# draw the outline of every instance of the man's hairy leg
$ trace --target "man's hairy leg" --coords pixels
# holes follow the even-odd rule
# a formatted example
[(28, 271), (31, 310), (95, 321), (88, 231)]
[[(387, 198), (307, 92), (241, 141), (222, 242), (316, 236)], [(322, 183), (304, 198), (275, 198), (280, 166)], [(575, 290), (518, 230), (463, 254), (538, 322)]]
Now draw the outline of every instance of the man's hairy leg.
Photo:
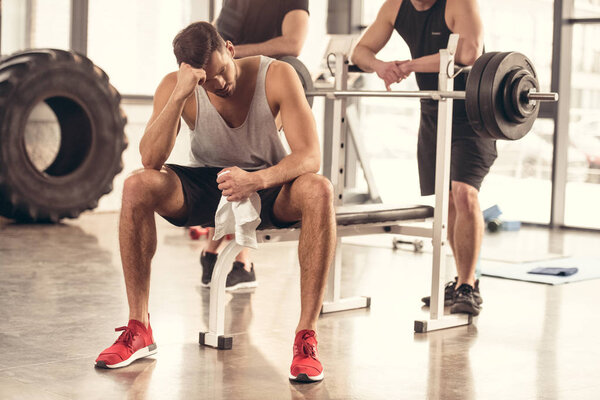
[(217, 254), (221, 245), (223, 238), (217, 240), (213, 240), (215, 228), (209, 227), (208, 230), (208, 238), (206, 248), (205, 246), (204, 251)]
[(154, 212), (170, 217), (179, 218), (185, 215), (185, 206), (182, 187), (179, 179), (173, 171), (165, 167), (161, 171), (146, 169), (137, 171), (125, 180), (119, 226), (119, 238), (121, 257), (129, 306), (129, 319), (136, 319), (148, 327), (148, 305), (150, 282), (151, 261), (156, 250), (157, 242)]
[(452, 246), (456, 260), (458, 276), (458, 280), (457, 287), (464, 283), (474, 286), (476, 265), (480, 250), (483, 235), (484, 223), (478, 197), (478, 191), (473, 187), (465, 183), (452, 181), (452, 195), (449, 200), (453, 203), (450, 208), (454, 208), (455, 215), (452, 236)]
[(301, 272), (301, 313), (296, 332), (305, 329), (316, 330), (316, 325), (323, 301), (328, 271), (333, 259), (335, 252), (336, 232), (335, 213), (333, 205), (333, 190), (331, 184), (325, 177), (314, 174), (306, 174), (299, 177), (290, 184), (284, 186), (275, 203), (274, 214), (280, 221), (294, 221), (301, 220), (302, 226), (299, 241), (298, 253)]
[(447, 227), (448, 225), (447, 234), (448, 240), (456, 265), (458, 264), (458, 259), (456, 253), (454, 242), (454, 230), (456, 218), (456, 210), (454, 206), (453, 195), (452, 190), (449, 193), (449, 203), (448, 218), (448, 222)]

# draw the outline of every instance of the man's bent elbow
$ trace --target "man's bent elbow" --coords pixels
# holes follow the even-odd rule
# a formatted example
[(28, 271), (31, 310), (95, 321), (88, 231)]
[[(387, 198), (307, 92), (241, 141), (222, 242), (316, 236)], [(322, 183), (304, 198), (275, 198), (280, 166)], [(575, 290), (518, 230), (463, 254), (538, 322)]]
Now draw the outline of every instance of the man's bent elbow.
[(159, 170), (162, 168), (163, 162), (160, 162), (160, 160), (153, 159), (152, 157), (148, 156), (142, 156), (142, 165), (144, 169), (150, 169)]
[(315, 174), (319, 172), (321, 165), (321, 163), (320, 156), (316, 157), (312, 157), (308, 160), (307, 161), (306, 168), (308, 173), (315, 173)]
[(357, 66), (366, 72), (373, 72), (373, 69), (367, 65), (369, 63), (367, 62), (368, 58), (367, 56), (370, 52), (375, 58), (375, 53), (367, 47), (360, 44), (356, 46), (351, 55), (350, 58), (351, 63)]
[(470, 66), (474, 64), (479, 57), (481, 55), (479, 50), (475, 48), (473, 49), (464, 49), (461, 53), (459, 58), (458, 56), (456, 61), (460, 64)]
[(357, 56), (358, 51), (358, 46), (356, 46), (350, 57), (351, 64), (358, 65), (360, 61), (360, 57)]
[(290, 39), (287, 46), (286, 47), (285, 51), (286, 55), (295, 57), (299, 57), (303, 47), (303, 41), (301, 40), (294, 39)]

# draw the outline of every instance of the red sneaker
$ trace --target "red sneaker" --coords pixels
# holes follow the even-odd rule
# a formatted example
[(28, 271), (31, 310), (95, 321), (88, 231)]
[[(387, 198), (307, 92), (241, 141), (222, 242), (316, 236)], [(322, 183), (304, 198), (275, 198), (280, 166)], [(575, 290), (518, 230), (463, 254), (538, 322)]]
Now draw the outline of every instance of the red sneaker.
[(289, 379), (300, 382), (314, 382), (321, 381), (324, 377), (322, 365), (318, 359), (317, 345), (317, 341), (315, 337), (315, 331), (311, 330), (302, 330), (297, 333), (295, 339), (293, 348), (294, 352), (294, 356), (292, 362)]
[(115, 331), (124, 331), (119, 337), (113, 345), (101, 352), (95, 362), (95, 366), (101, 368), (118, 368), (127, 366), (136, 360), (142, 358), (155, 354), (157, 351), (157, 347), (153, 340), (152, 331), (149, 323), (147, 330), (142, 323), (136, 320), (129, 320), (128, 326), (116, 328)]

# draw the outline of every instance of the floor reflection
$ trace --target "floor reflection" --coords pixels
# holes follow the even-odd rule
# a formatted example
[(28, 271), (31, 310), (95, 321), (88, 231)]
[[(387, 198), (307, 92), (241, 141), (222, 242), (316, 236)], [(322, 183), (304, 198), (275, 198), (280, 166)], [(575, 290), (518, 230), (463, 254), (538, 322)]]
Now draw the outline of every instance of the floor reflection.
[(157, 360), (152, 358), (145, 358), (132, 363), (129, 367), (111, 370), (95, 368), (97, 374), (112, 380), (116, 385), (120, 386), (119, 391), (125, 394), (124, 398), (131, 400), (143, 400), (148, 398), (148, 389), (151, 382), (152, 375), (157, 364)]
[(434, 399), (451, 399), (472, 400), (476, 399), (473, 375), (470, 362), (469, 351), (476, 341), (477, 335), (477, 326), (472, 324), (465, 327), (436, 331), (425, 334), (415, 334), (415, 341), (425, 341), (429, 343), (427, 391), (427, 398)]

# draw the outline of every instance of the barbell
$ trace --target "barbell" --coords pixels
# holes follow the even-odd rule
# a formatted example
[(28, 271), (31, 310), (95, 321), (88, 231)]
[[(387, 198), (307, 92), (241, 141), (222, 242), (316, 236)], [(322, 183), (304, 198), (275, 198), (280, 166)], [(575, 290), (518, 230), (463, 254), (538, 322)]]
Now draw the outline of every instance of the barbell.
[(281, 60), (288, 62), (296, 69), (310, 104), (314, 97), (340, 98), (345, 97), (388, 97), (421, 98), (437, 100), (451, 99), (464, 100), (468, 118), (473, 129), (480, 137), (507, 140), (518, 140), (529, 132), (539, 112), (541, 102), (556, 102), (559, 94), (551, 92), (539, 92), (539, 85), (535, 69), (531, 61), (519, 52), (489, 52), (478, 58), (468, 73), (465, 91), (408, 91), (314, 90), (310, 75), (304, 66), (298, 68), (299, 61), (292, 63), (288, 60)]

